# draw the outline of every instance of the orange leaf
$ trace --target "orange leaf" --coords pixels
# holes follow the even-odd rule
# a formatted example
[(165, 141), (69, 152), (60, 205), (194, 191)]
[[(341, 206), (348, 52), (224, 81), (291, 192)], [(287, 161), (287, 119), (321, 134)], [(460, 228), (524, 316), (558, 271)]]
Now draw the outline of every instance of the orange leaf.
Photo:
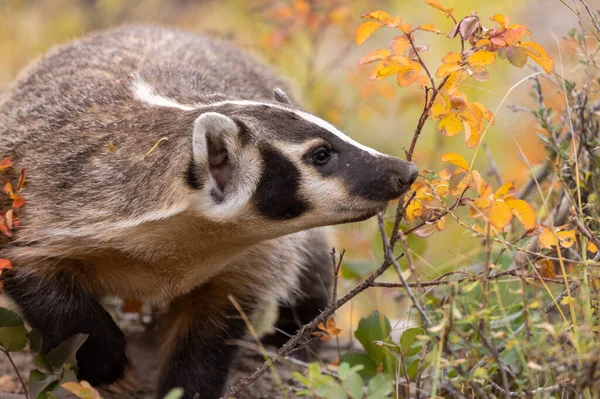
[(496, 229), (501, 230), (509, 224), (512, 219), (513, 215), (510, 208), (504, 202), (500, 201), (493, 201), (489, 213), (489, 219), (491, 223)]
[(26, 170), (24, 167), (22, 170), (21, 168), (21, 172), (17, 187), (17, 192), (20, 192), (23, 188), (25, 183), (26, 175)]
[(363, 65), (384, 59), (391, 55), (390, 51), (389, 51), (385, 49), (378, 49), (369, 53), (364, 56), (359, 60), (359, 64)]
[(536, 217), (535, 212), (529, 203), (523, 200), (506, 200), (506, 205), (511, 209), (513, 213), (525, 228), (527, 231), (534, 229), (536, 226)]
[(553, 71), (554, 67), (554, 62), (552, 58), (548, 55), (546, 51), (542, 46), (537, 43), (533, 42), (523, 42), (519, 44), (519, 47), (524, 48), (531, 59), (532, 59), (542, 67), (547, 74), (549, 74)]
[(508, 29), (505, 33), (504, 35), (504, 39), (509, 46), (511, 46), (515, 44), (521, 40), (529, 31), (528, 31), (527, 27), (526, 27), (522, 25), (517, 25), (516, 27)]
[(599, 249), (598, 248), (594, 243), (590, 241), (587, 246), (586, 250), (593, 253), (597, 253)]
[(361, 23), (355, 32), (355, 44), (360, 45), (363, 43), (376, 31), (383, 26), (380, 22), (376, 21), (368, 21)]
[(460, 155), (460, 154), (450, 152), (445, 154), (439, 159), (443, 162), (448, 162), (453, 164), (468, 172), (469, 170), (469, 165), (465, 158)]
[(438, 33), (444, 33), (432, 24), (424, 24), (417, 28), (417, 29), (431, 32)]
[(450, 112), (441, 119), (438, 125), (438, 128), (441, 133), (448, 136), (454, 136), (460, 133), (463, 127), (463, 123), (461, 119), (456, 112)]
[(493, 63), (496, 57), (492, 52), (484, 50), (480, 50), (472, 54), (467, 58), (467, 62), (474, 67), (488, 65)]
[(404, 36), (399, 36), (395, 38), (394, 38), (391, 43), (390, 45), (394, 53), (399, 54), (403, 54), (411, 45), (410, 46), (410, 41)]
[(0, 270), (9, 269), (13, 269), (13, 265), (12, 264), (9, 260), (1, 258), (0, 259)]
[(0, 161), (0, 170), (2, 170), (8, 168), (12, 166), (12, 162), (9, 158), (5, 158)]
[(11, 238), (12, 238), (13, 235), (11, 229), (5, 224), (1, 222), (0, 223), (0, 232), (3, 233), (6, 237)]
[(25, 203), (25, 202), (24, 198), (19, 195), (15, 194), (13, 200), (12, 207), (16, 209), (22, 207)]
[(535, 264), (538, 274), (539, 272), (540, 277), (544, 278), (555, 279), (556, 277), (554, 265), (551, 259), (543, 259), (539, 261)]
[(403, 68), (398, 72), (397, 79), (398, 86), (402, 87), (406, 87), (410, 85), (416, 81), (419, 76), (421, 69), (421, 64), (415, 61), (411, 61), (409, 66)]
[(453, 10), (452, 8), (447, 8), (445, 7), (437, 1), (435, 0), (425, 0), (425, 3), (447, 14), (451, 14)]
[(3, 188), (3, 191), (6, 193), (13, 199), (14, 195), (15, 195), (13, 190), (12, 185), (9, 181), (6, 181)]
[(427, 76), (421, 75), (420, 75), (417, 77), (416, 84), (419, 88), (427, 88), (430, 82)]
[(546, 249), (551, 249), (552, 247), (557, 245), (557, 240), (552, 230), (546, 227), (544, 227), (538, 238), (539, 246)]

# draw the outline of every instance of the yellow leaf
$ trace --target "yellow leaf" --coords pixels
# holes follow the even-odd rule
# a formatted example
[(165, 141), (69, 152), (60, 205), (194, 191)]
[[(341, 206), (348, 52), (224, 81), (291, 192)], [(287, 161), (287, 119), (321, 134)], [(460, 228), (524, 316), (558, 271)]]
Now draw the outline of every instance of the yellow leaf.
[(476, 43), (475, 47), (478, 48), (479, 48), (491, 45), (493, 43), (488, 39), (481, 39)]
[(594, 243), (590, 241), (587, 246), (587, 251), (594, 253), (596, 253), (598, 252), (598, 248)]
[(407, 207), (406, 210), (406, 218), (407, 222), (411, 222), (421, 215), (423, 210), (423, 207), (419, 199), (413, 199)]
[(445, 7), (437, 1), (435, 0), (425, 0), (425, 3), (435, 8), (448, 14), (452, 13), (453, 9), (451, 8), (447, 8)]
[(569, 248), (573, 246), (575, 242), (576, 238), (575, 237), (575, 232), (574, 230), (570, 230), (568, 231), (560, 231), (556, 233), (556, 235), (558, 239), (561, 246), (561, 247), (565, 248)]
[(389, 51), (385, 49), (378, 49), (369, 53), (364, 56), (359, 60), (359, 64), (363, 65), (384, 59), (391, 55), (390, 51)]
[(396, 27), (403, 32), (403, 33), (408, 34), (411, 32), (411, 25), (409, 24), (401, 24)]
[(440, 121), (438, 125), (438, 128), (441, 133), (448, 136), (454, 136), (460, 133), (463, 127), (463, 123), (462, 121), (456, 112), (450, 112), (444, 116)]
[(403, 68), (398, 72), (397, 79), (398, 86), (402, 87), (406, 87), (410, 85), (416, 81), (419, 76), (421, 69), (421, 64), (415, 61), (411, 61), (409, 66)]
[(512, 219), (513, 215), (510, 208), (502, 201), (493, 201), (489, 211), (489, 218), (490, 222), (496, 229), (501, 230), (509, 224)]
[(507, 28), (508, 18), (501, 14), (496, 14), (489, 18), (493, 21), (497, 22), (502, 28)]
[(511, 209), (513, 213), (525, 228), (527, 231), (534, 229), (536, 226), (536, 217), (535, 212), (529, 203), (523, 200), (506, 200), (506, 205)]
[(551, 249), (552, 247), (557, 245), (557, 241), (555, 236), (552, 230), (546, 227), (544, 227), (538, 238), (539, 246), (546, 249)]
[(460, 53), (456, 53), (450, 52), (445, 55), (442, 59), (442, 63), (446, 64), (455, 63), (459, 63), (462, 61), (462, 57)]
[[(378, 21), (386, 25), (393, 24), (397, 21), (392, 18), (390, 14), (385, 11), (381, 10), (374, 10), (376, 11), (367, 12), (361, 16), (362, 19), (368, 21)], [(401, 16), (397, 16), (398, 24), (401, 20)]]
[(432, 24), (423, 24), (425, 25), (421, 25), (418, 29), (432, 32), (437, 33), (444, 33)]
[(368, 21), (361, 23), (355, 32), (355, 44), (360, 45), (363, 43), (377, 30), (383, 26), (380, 22), (376, 21)]
[(439, 78), (444, 78), (444, 77), (462, 69), (463, 68), (461, 65), (452, 63), (447, 63), (449, 64), (442, 64), (438, 69), (435, 75)]
[(394, 38), (391, 43), (390, 45), (394, 53), (399, 54), (403, 54), (410, 46), (410, 41), (404, 36), (399, 36), (395, 38)]
[(430, 111), (430, 117), (432, 120), (436, 120), (440, 119), (449, 112), (446, 108), (443, 103), (439, 103), (433, 105)]
[(547, 74), (549, 74), (553, 71), (554, 67), (554, 63), (553, 59), (549, 56), (544, 48), (540, 44), (533, 42), (521, 42), (518, 46), (525, 49), (530, 58), (532, 59), (542, 67)]
[(467, 58), (467, 62), (471, 65), (476, 67), (481, 66), (492, 64), (496, 58), (494, 53), (485, 50), (481, 50), (472, 54)]
[(469, 121), (464, 123), (465, 135), (465, 144), (468, 148), (472, 148), (476, 147), (479, 143), (481, 136), (481, 132), (479, 128), (475, 125)]
[(477, 102), (473, 102), (469, 104), (469, 105), (477, 108), (482, 114), (485, 119), (491, 122), (492, 122), (493, 117), (493, 113), (483, 105)]
[(451, 74), (448, 79), (444, 85), (444, 89), (449, 93), (447, 94), (453, 94), (457, 90), (467, 77), (468, 73), (464, 70), (460, 70)]
[(380, 80), (389, 76), (395, 75), (403, 67), (399, 65), (395, 65), (387, 66), (380, 62), (372, 72), (370, 76), (371, 80)]
[(443, 162), (448, 162), (455, 165), (468, 172), (469, 170), (469, 165), (465, 158), (461, 156), (461, 155), (457, 153), (450, 152), (445, 154), (439, 159)]
[(494, 195), (494, 199), (512, 199), (514, 190), (514, 185), (512, 182), (508, 182), (504, 184), (496, 191)]

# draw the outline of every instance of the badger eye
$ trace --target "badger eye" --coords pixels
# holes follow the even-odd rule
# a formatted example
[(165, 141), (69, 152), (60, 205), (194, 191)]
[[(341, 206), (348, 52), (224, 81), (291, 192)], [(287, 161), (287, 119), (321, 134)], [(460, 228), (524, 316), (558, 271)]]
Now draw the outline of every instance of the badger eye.
[(323, 147), (319, 147), (313, 151), (311, 155), (311, 159), (314, 165), (320, 166), (324, 165), (330, 160), (331, 156), (331, 150), (327, 148)]

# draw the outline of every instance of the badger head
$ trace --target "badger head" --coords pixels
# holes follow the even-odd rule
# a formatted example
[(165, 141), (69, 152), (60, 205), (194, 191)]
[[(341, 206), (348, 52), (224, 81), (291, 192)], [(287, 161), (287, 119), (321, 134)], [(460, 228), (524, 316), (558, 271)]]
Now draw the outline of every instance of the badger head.
[(193, 155), (188, 174), (188, 181), (195, 190), (195, 206), (203, 216), (215, 221), (246, 223), (273, 236), (314, 227), (364, 220), (383, 210), (389, 202), (402, 196), (416, 179), (418, 171), (415, 164), (398, 158), (380, 153), (353, 140), (325, 121), (292, 105), (282, 91), (276, 91), (275, 98), (280, 102), (224, 101), (214, 103), (196, 110), (199, 114), (195, 120), (192, 141)]

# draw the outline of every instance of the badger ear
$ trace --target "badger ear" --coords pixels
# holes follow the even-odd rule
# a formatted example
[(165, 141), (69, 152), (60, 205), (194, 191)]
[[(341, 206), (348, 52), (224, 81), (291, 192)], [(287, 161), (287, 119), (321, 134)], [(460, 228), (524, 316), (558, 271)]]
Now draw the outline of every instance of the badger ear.
[(274, 91), (274, 97), (276, 101), (289, 105), (293, 105), (290, 99), (284, 91), (280, 88), (276, 88)]
[(217, 186), (222, 194), (233, 175), (233, 168), (231, 163), (230, 154), (234, 152), (238, 144), (238, 139), (239, 129), (236, 123), (230, 118), (222, 114), (214, 112), (207, 112), (198, 117), (194, 123), (193, 138), (192, 142), (193, 146), (193, 153), (195, 164), (206, 165)]

